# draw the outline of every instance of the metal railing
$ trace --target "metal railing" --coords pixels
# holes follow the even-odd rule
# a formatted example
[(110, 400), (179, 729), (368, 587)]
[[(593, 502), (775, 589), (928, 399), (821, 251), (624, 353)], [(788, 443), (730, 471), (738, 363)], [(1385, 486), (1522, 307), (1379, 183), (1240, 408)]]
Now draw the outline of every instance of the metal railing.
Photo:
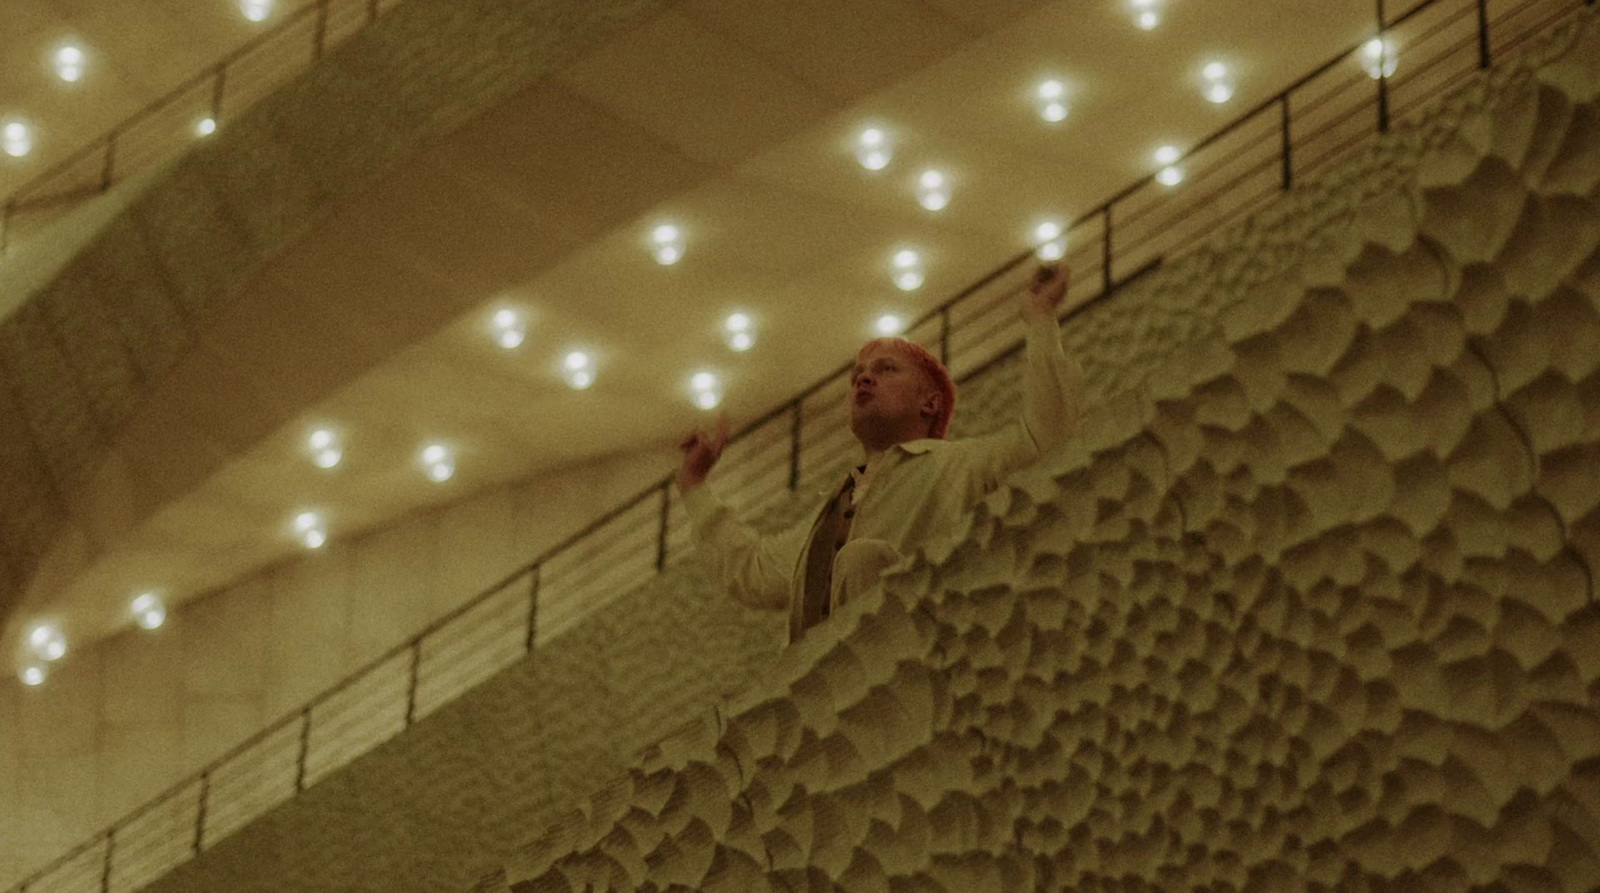
[(207, 118), (217, 130), (257, 101), (321, 59), (324, 53), (369, 25), (402, 0), (312, 0), (285, 16), (282, 20), (114, 126), (111, 130), (24, 184), (0, 202), (0, 256), (13, 244), (86, 200), (109, 190), (112, 186), (206, 137), (195, 128)]
[[(122, 893), (148, 883), (427, 715), (660, 572), (688, 541), (687, 521), (672, 503), (670, 476), (642, 491), (466, 603), (13, 888), (12, 893)], [(1379, 32), (1395, 42), (1398, 67), (1393, 76), (1372, 79), (1356, 62), (1360, 46), (1335, 57), (1195, 145), (1178, 163), (1187, 172), (1183, 185), (1169, 189), (1152, 176), (1139, 180), (1076, 220), (1068, 229), (1075, 280), (1063, 319), (1071, 317), (1161, 263), (1162, 258), (1271, 201), (1296, 182), (1346, 156), (1366, 136), (1381, 131), (1471, 72), (1574, 14), (1595, 0), (1423, 0), (1391, 20), (1378, 0)], [(757, 518), (807, 482), (832, 479), (857, 448), (845, 425), (847, 363), (735, 434), (718, 466), (719, 487), (743, 516)], [(967, 381), (1020, 349), (1022, 330), (1011, 300), (1024, 282), (1033, 250), (1019, 254), (916, 321), (907, 335), (935, 348), (958, 380)]]

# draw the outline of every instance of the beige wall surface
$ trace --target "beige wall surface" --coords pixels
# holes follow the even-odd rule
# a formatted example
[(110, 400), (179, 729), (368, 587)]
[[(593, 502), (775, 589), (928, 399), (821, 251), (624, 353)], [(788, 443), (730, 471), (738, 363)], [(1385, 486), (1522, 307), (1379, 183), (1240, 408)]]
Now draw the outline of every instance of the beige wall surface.
[[(159, 882), (152, 890), (422, 890), (475, 875), (518, 825), (533, 840), (478, 890), (942, 890), (1127, 889), (1596, 889), (1600, 877), (1600, 610), (1593, 587), (1600, 537), (1600, 22), (1590, 16), (1513, 65), (1473, 84), (1415, 129), (1396, 135), (1066, 326), (1067, 343), (1089, 366), (1093, 409), (1082, 438), (993, 496), (953, 542), (925, 551), (758, 672), (752, 682), (550, 824), (553, 788), (597, 786), (619, 744), (637, 740), (617, 716), (661, 707), (661, 669), (730, 642), (719, 624), (654, 625), (644, 607), (711, 601), (685, 565), (459, 702), (422, 733), (403, 737)], [(974, 384), (964, 404), (1001, 417), (1015, 406), (1015, 362)], [(528, 683), (559, 652), (574, 671), (567, 682)]]
[(672, 467), (674, 453), (650, 451), (596, 461), (469, 496), (444, 508), (415, 514), (376, 532), (345, 540), (178, 607), (163, 628), (151, 633), (131, 630), (71, 655), (40, 689), (27, 689), (13, 678), (0, 680), (0, 846), (0, 888), (14, 883), (283, 716), (570, 535), (607, 509), (663, 477)]

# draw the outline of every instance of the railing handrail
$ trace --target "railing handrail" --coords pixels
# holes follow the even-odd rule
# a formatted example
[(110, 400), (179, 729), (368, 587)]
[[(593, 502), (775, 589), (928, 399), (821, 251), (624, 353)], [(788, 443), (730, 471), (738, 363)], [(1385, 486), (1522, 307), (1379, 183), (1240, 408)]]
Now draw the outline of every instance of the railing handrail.
[[(102, 843), (107, 843), (107, 879), (109, 875), (110, 842), (118, 831), (197, 784), (205, 785), (209, 777), (244, 753), (300, 720), (302, 724), (301, 776), (306, 758), (304, 743), (312, 712), (389, 662), (409, 651), (417, 651), (428, 638), (523, 580), (532, 578), (535, 597), (541, 570), (547, 564), (656, 495), (668, 500), (674, 476), (669, 473), (570, 535), (400, 643), (355, 670), (336, 683), (175, 784), (13, 887), (10, 893), (24, 893), (33, 884)], [(1286, 109), (1289, 97), (1361, 50), (1364, 41), (1347, 49), (1210, 134), (1182, 154), (1186, 160), (1279, 105)], [(1037, 255), (1032, 247), (1011, 258), (920, 317), (906, 331), (911, 331), (937, 319), (942, 322), (941, 340), (949, 334), (948, 312)], [(846, 362), (732, 434), (729, 445), (740, 441), (788, 413), (798, 413), (804, 401), (849, 372), (853, 364)], [(1118, 281), (1104, 268), (1106, 288), (1063, 313), (1064, 320), (1104, 301), (1160, 264), (1159, 256)], [(1155, 182), (1153, 174), (1141, 178), (1074, 220), (1065, 232), (1102, 218), (1110, 221), (1110, 209)], [(1491, 26), (1484, 0), (1454, 0), (1476, 4), (1479, 20), (1480, 69), (1488, 66), (1488, 38)], [(1597, 0), (1526, 0), (1500, 16), (1502, 21), (1540, 3), (1567, 7), (1594, 6)], [(1404, 25), (1422, 12), (1448, 0), (1420, 0), (1411, 9), (1379, 30), (1379, 34)], [(1016, 352), (1021, 344), (1012, 344), (962, 376), (963, 380)], [(1284, 129), (1285, 190), (1292, 185), (1292, 169), (1287, 160), (1293, 145)], [(197, 852), (204, 820), (204, 802), (196, 834)], [(1388, 76), (1376, 78), (1381, 96), (1387, 88)], [(417, 679), (415, 661), (410, 682), (414, 698)], [(1111, 229), (1102, 234), (1107, 245), (1111, 244)], [(799, 451), (799, 437), (795, 437), (790, 450)], [(1380, 118), (1379, 130), (1387, 129), (1387, 118)], [(533, 634), (531, 617), (528, 635), (531, 650)], [(1542, 28), (1560, 19), (1554, 15)], [(663, 501), (663, 539), (666, 513)], [(406, 725), (413, 720), (408, 709)]]

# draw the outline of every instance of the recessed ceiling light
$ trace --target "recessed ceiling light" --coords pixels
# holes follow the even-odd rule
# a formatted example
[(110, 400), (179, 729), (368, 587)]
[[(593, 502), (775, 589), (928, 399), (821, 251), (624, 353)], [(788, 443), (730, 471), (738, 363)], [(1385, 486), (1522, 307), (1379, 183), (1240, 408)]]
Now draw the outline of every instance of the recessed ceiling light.
[(1034, 241), (1038, 246), (1037, 255), (1041, 261), (1054, 261), (1059, 260), (1064, 256), (1067, 240), (1060, 223), (1054, 220), (1041, 221), (1035, 228), (1034, 235)]
[(722, 389), (721, 384), (716, 375), (707, 371), (700, 371), (691, 376), (690, 385), (695, 405), (701, 409), (706, 410), (714, 408), (719, 405), (722, 398)]
[(450, 480), (453, 476), (455, 469), (455, 460), (453, 452), (445, 445), (438, 443), (433, 443), (424, 447), (420, 454), (420, 458), (429, 479), (437, 483), (441, 483)]
[(1170, 187), (1178, 185), (1184, 180), (1184, 173), (1181, 168), (1174, 166), (1168, 166), (1161, 169), (1156, 176), (1157, 181), (1166, 186)]
[(65, 82), (74, 83), (80, 80), (83, 75), (86, 62), (86, 56), (83, 50), (75, 44), (67, 44), (58, 48), (52, 58), (53, 66), (58, 77)]
[(29, 154), (33, 147), (34, 138), (31, 128), (23, 122), (14, 120), (6, 122), (0, 130), (0, 150), (13, 157), (23, 157)]
[(215, 133), (218, 125), (214, 117), (209, 116), (199, 120), (195, 125), (195, 132), (197, 136), (204, 137), (209, 136)]
[(1069, 107), (1066, 97), (1066, 88), (1062, 80), (1050, 79), (1040, 83), (1036, 90), (1039, 116), (1049, 123), (1059, 123), (1069, 115)]
[(950, 198), (948, 179), (944, 173), (935, 169), (927, 169), (918, 178), (918, 200), (923, 207), (931, 211), (941, 210), (948, 205)]
[(146, 630), (153, 630), (162, 626), (166, 618), (166, 610), (160, 595), (152, 591), (143, 593), (136, 597), (131, 604), (131, 611), (138, 626)]
[(902, 249), (895, 254), (892, 261), (894, 270), (893, 280), (897, 287), (904, 291), (911, 291), (920, 287), (926, 281), (921, 259), (916, 251), (909, 249)]
[(1148, 31), (1152, 30), (1159, 26), (1161, 20), (1159, 14), (1152, 10), (1140, 12), (1136, 18), (1136, 23), (1140, 29)]
[(1379, 79), (1393, 76), (1397, 70), (1398, 54), (1394, 41), (1386, 37), (1375, 37), (1362, 46), (1360, 55), (1363, 67), (1372, 79)]
[(315, 550), (321, 548), (327, 542), (327, 532), (325, 522), (321, 515), (315, 512), (307, 511), (299, 513), (294, 519), (292, 526), (294, 532), (306, 548)]
[(1172, 164), (1181, 158), (1181, 151), (1173, 145), (1163, 145), (1154, 152), (1154, 159), (1157, 164), (1163, 166)]
[(307, 444), (312, 456), (313, 461), (319, 468), (330, 469), (337, 466), (342, 459), (342, 446), (336, 432), (326, 428), (321, 428), (312, 432), (308, 437)]
[(60, 629), (50, 624), (40, 624), (31, 631), (28, 638), (29, 647), (37, 657), (45, 661), (56, 661), (65, 655), (67, 648), (67, 642)]
[(563, 361), (563, 375), (569, 386), (575, 389), (585, 389), (591, 386), (595, 380), (595, 366), (593, 358), (588, 354), (582, 351), (574, 351), (567, 354)]
[(669, 266), (677, 263), (684, 255), (685, 246), (683, 234), (680, 228), (673, 224), (660, 224), (652, 231), (651, 240), (654, 257), (659, 264)]
[(891, 142), (885, 131), (876, 127), (870, 127), (863, 130), (859, 135), (856, 142), (856, 156), (858, 161), (864, 168), (874, 171), (881, 170), (889, 164), (893, 156), (893, 150)]
[(502, 349), (511, 350), (521, 346), (526, 338), (526, 316), (515, 308), (504, 307), (497, 310), (491, 317), (491, 327), (495, 341)]
[(240, 8), (246, 18), (253, 22), (260, 22), (265, 20), (271, 13), (273, 5), (273, 0), (240, 0)]
[(897, 335), (904, 331), (904, 323), (901, 317), (893, 314), (884, 314), (875, 321), (874, 327), (878, 334), (885, 336), (892, 336)]
[(743, 312), (735, 312), (727, 317), (724, 323), (724, 327), (729, 347), (735, 351), (743, 352), (750, 349), (755, 344), (754, 325), (750, 316)]
[(1222, 104), (1227, 102), (1234, 96), (1234, 88), (1226, 82), (1219, 81), (1209, 84), (1206, 88), (1204, 94), (1207, 100), (1215, 104)]
[(31, 687), (40, 685), (47, 679), (48, 669), (43, 663), (33, 662), (23, 667), (19, 673), (19, 679), (26, 685)]
[(1217, 61), (1213, 61), (1205, 66), (1202, 71), (1202, 76), (1208, 80), (1214, 81), (1226, 79), (1228, 75), (1228, 71), (1227, 67), (1224, 63)]

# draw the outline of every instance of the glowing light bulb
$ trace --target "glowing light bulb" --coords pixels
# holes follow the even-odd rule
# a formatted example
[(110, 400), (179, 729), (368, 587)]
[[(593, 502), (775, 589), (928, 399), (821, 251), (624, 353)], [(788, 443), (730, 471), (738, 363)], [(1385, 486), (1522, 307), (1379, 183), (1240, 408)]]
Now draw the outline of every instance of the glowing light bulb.
[(1217, 82), (1208, 85), (1204, 93), (1206, 99), (1214, 104), (1224, 104), (1234, 96), (1234, 89), (1230, 84), (1223, 82)]
[(1176, 162), (1181, 156), (1181, 151), (1173, 145), (1164, 145), (1157, 149), (1153, 156), (1156, 163), (1162, 166), (1170, 165)]
[(305, 546), (310, 549), (320, 549), (327, 541), (327, 533), (324, 520), (318, 513), (308, 511), (299, 513), (293, 520), (293, 529), (296, 535)]
[(245, 17), (252, 22), (260, 22), (265, 20), (271, 13), (273, 5), (273, 0), (240, 0), (240, 8)]
[(691, 387), (698, 391), (704, 391), (712, 389), (716, 387), (717, 381), (716, 376), (709, 372), (699, 372), (691, 377)]
[(900, 316), (892, 314), (884, 314), (876, 320), (874, 327), (878, 334), (885, 336), (892, 336), (900, 334), (904, 329), (904, 323)]
[(86, 61), (86, 57), (82, 49), (74, 45), (69, 44), (61, 47), (56, 51), (53, 57), (54, 68), (59, 78), (63, 81), (70, 83), (74, 83), (80, 80), (83, 74)]
[(921, 174), (918, 181), (918, 200), (923, 207), (931, 211), (938, 211), (947, 206), (950, 200), (950, 194), (947, 177), (940, 171), (933, 169), (928, 169)]
[(162, 626), (166, 617), (166, 610), (160, 596), (153, 592), (147, 592), (140, 595), (133, 600), (131, 607), (131, 611), (138, 626), (146, 630), (153, 630)]
[(526, 320), (524, 314), (512, 308), (501, 308), (495, 312), (491, 318), (491, 330), (495, 341), (502, 349), (511, 350), (521, 346), (526, 340)]
[(420, 454), (420, 458), (429, 479), (436, 483), (442, 483), (451, 479), (456, 469), (455, 459), (453, 451), (443, 444), (433, 443), (424, 447)]
[(654, 257), (659, 264), (669, 266), (677, 263), (684, 256), (685, 250), (684, 236), (680, 228), (672, 224), (661, 224), (654, 229), (651, 236)]
[(33, 147), (34, 139), (32, 130), (27, 125), (20, 121), (8, 121), (0, 130), (0, 150), (13, 157), (23, 157), (29, 154)]
[(877, 171), (886, 167), (892, 159), (893, 151), (891, 143), (886, 133), (881, 128), (871, 127), (862, 131), (857, 139), (856, 156), (859, 163), (868, 170)]
[(1065, 85), (1060, 80), (1051, 79), (1043, 82), (1036, 88), (1036, 97), (1038, 101), (1038, 111), (1042, 119), (1050, 123), (1058, 123), (1068, 116), (1070, 109), (1067, 101)]
[(736, 332), (731, 335), (728, 342), (731, 349), (740, 352), (746, 351), (754, 347), (755, 339), (749, 332)]
[(67, 652), (67, 645), (65, 637), (57, 627), (49, 624), (41, 624), (32, 630), (28, 638), (29, 645), (36, 656), (47, 662), (59, 660)]
[(27, 686), (34, 687), (42, 684), (47, 679), (48, 669), (41, 663), (29, 663), (19, 673), (19, 678)]
[(199, 120), (195, 126), (195, 132), (197, 136), (202, 137), (210, 136), (216, 132), (218, 126), (214, 117), (209, 116)]
[(1184, 180), (1184, 173), (1181, 168), (1174, 166), (1169, 166), (1160, 170), (1156, 176), (1157, 181), (1166, 186), (1171, 187), (1178, 185)]
[(1067, 240), (1064, 234), (1060, 222), (1049, 220), (1040, 223), (1034, 230), (1035, 241), (1039, 246), (1037, 250), (1037, 257), (1043, 261), (1053, 261), (1060, 260), (1065, 254)]
[(1207, 64), (1203, 69), (1202, 76), (1208, 80), (1215, 81), (1227, 79), (1228, 73), (1228, 69), (1224, 63), (1215, 61)]
[(1155, 29), (1160, 23), (1160, 15), (1154, 11), (1145, 11), (1138, 15), (1136, 21), (1139, 28), (1148, 31)]
[(1375, 37), (1362, 46), (1361, 59), (1363, 67), (1372, 79), (1388, 78), (1395, 74), (1398, 64), (1398, 56), (1396, 44), (1388, 37)]
[(573, 351), (566, 355), (563, 361), (563, 375), (571, 388), (578, 389), (586, 389), (594, 383), (595, 375), (593, 358), (587, 353), (580, 351)]
[(342, 449), (337, 436), (332, 430), (324, 428), (314, 431), (308, 438), (308, 446), (312, 453), (313, 463), (323, 469), (330, 469), (338, 465), (342, 459)]

